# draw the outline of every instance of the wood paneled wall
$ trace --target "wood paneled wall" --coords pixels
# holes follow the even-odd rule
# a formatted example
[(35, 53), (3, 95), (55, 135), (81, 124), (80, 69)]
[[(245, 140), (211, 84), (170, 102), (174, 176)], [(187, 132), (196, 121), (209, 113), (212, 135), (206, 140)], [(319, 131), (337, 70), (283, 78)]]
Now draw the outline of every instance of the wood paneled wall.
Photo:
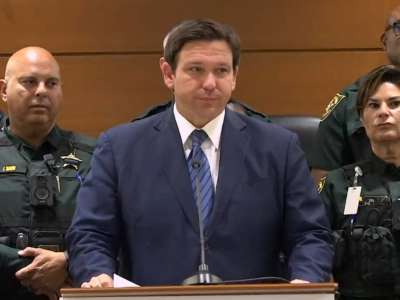
[(213, 18), (232, 25), (241, 37), (243, 51), (238, 86), (234, 96), (243, 100), (255, 108), (268, 114), (302, 114), (321, 115), (326, 105), (335, 93), (375, 66), (387, 62), (379, 41), (388, 13), (400, 1), (390, 0), (206, 0), (199, 1), (185, 0), (71, 0), (65, 1), (43, 0), (0, 0), (0, 67), (2, 71), (9, 54), (26, 45), (40, 45), (52, 51), (60, 62), (64, 84), (64, 103), (59, 122), (63, 127), (95, 135), (114, 125), (128, 121), (150, 106), (170, 98), (169, 92), (163, 85), (158, 65), (163, 37), (172, 26), (183, 19), (203, 17)]

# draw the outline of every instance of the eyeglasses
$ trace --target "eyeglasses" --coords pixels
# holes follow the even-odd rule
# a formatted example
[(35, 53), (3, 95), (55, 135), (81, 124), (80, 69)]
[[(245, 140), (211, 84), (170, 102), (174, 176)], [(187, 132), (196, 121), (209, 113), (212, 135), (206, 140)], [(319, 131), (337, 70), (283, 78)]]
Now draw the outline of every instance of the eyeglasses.
[(400, 20), (398, 21), (393, 22), (393, 24), (389, 25), (388, 26), (386, 30), (386, 31), (392, 29), (393, 29), (393, 33), (397, 36), (399, 36), (400, 34)]

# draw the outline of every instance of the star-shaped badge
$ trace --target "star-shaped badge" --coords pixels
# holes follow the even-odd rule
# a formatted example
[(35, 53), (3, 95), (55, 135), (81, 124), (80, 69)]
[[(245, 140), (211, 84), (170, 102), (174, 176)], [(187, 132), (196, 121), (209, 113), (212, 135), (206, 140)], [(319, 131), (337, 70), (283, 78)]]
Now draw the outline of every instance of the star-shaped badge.
[(78, 170), (79, 166), (82, 161), (82, 160), (75, 156), (75, 154), (71, 152), (69, 155), (65, 156), (61, 156), (62, 161), (63, 159), (64, 165), (63, 163), (63, 168), (70, 167), (74, 168), (74, 169)]

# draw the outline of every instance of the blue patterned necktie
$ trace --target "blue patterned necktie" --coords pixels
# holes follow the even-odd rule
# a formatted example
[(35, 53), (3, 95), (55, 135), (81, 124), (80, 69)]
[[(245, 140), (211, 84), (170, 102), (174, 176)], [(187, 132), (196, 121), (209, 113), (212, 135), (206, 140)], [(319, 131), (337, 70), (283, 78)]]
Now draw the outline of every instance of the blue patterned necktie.
[(214, 188), (210, 170), (210, 167), (206, 156), (201, 148), (201, 145), (207, 137), (207, 134), (202, 130), (194, 130), (191, 135), (192, 145), (192, 149), (188, 159), (188, 166), (194, 195), (194, 199), (198, 202), (199, 210), (201, 212), (201, 216), (204, 226), (208, 224), (211, 214), (213, 205), (214, 193)]

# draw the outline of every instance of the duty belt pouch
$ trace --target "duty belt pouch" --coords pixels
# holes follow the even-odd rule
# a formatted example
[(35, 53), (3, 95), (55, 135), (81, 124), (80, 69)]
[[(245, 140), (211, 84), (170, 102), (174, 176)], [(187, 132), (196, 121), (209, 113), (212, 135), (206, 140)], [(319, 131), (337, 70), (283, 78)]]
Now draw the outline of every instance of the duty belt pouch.
[(393, 285), (395, 273), (394, 269), (396, 265), (396, 252), (393, 237), (389, 229), (381, 226), (368, 226), (364, 231), (360, 243), (360, 250), (361, 268), (360, 273), (363, 279), (367, 282), (374, 285)]
[(333, 267), (334, 273), (338, 272), (342, 269), (345, 258), (346, 248), (345, 231), (343, 230), (337, 230), (333, 232), (334, 244), (334, 258)]
[(396, 200), (392, 202), (392, 227), (393, 233), (397, 236), (399, 236), (400, 234), (400, 201), (398, 200)]
[(395, 253), (397, 254), (396, 259), (396, 267), (395, 290), (396, 295), (400, 295), (400, 241), (400, 200), (394, 200), (392, 203), (392, 232), (394, 239), (397, 252)]
[(31, 235), (31, 240), (33, 248), (34, 247), (41, 248), (53, 251), (63, 251), (64, 249), (63, 245), (64, 241), (62, 232), (57, 231), (33, 231)]
[(0, 236), (0, 244), (7, 245), (5, 246), (10, 246), (10, 237), (8, 236)]
[(363, 234), (364, 230), (364, 226), (354, 225), (356, 226), (352, 226), (348, 225), (350, 226), (345, 227), (345, 234), (346, 246), (350, 257), (354, 259), (352, 262), (353, 266), (354, 269), (359, 270), (361, 269), (361, 263), (359, 258), (360, 254), (361, 241)]

